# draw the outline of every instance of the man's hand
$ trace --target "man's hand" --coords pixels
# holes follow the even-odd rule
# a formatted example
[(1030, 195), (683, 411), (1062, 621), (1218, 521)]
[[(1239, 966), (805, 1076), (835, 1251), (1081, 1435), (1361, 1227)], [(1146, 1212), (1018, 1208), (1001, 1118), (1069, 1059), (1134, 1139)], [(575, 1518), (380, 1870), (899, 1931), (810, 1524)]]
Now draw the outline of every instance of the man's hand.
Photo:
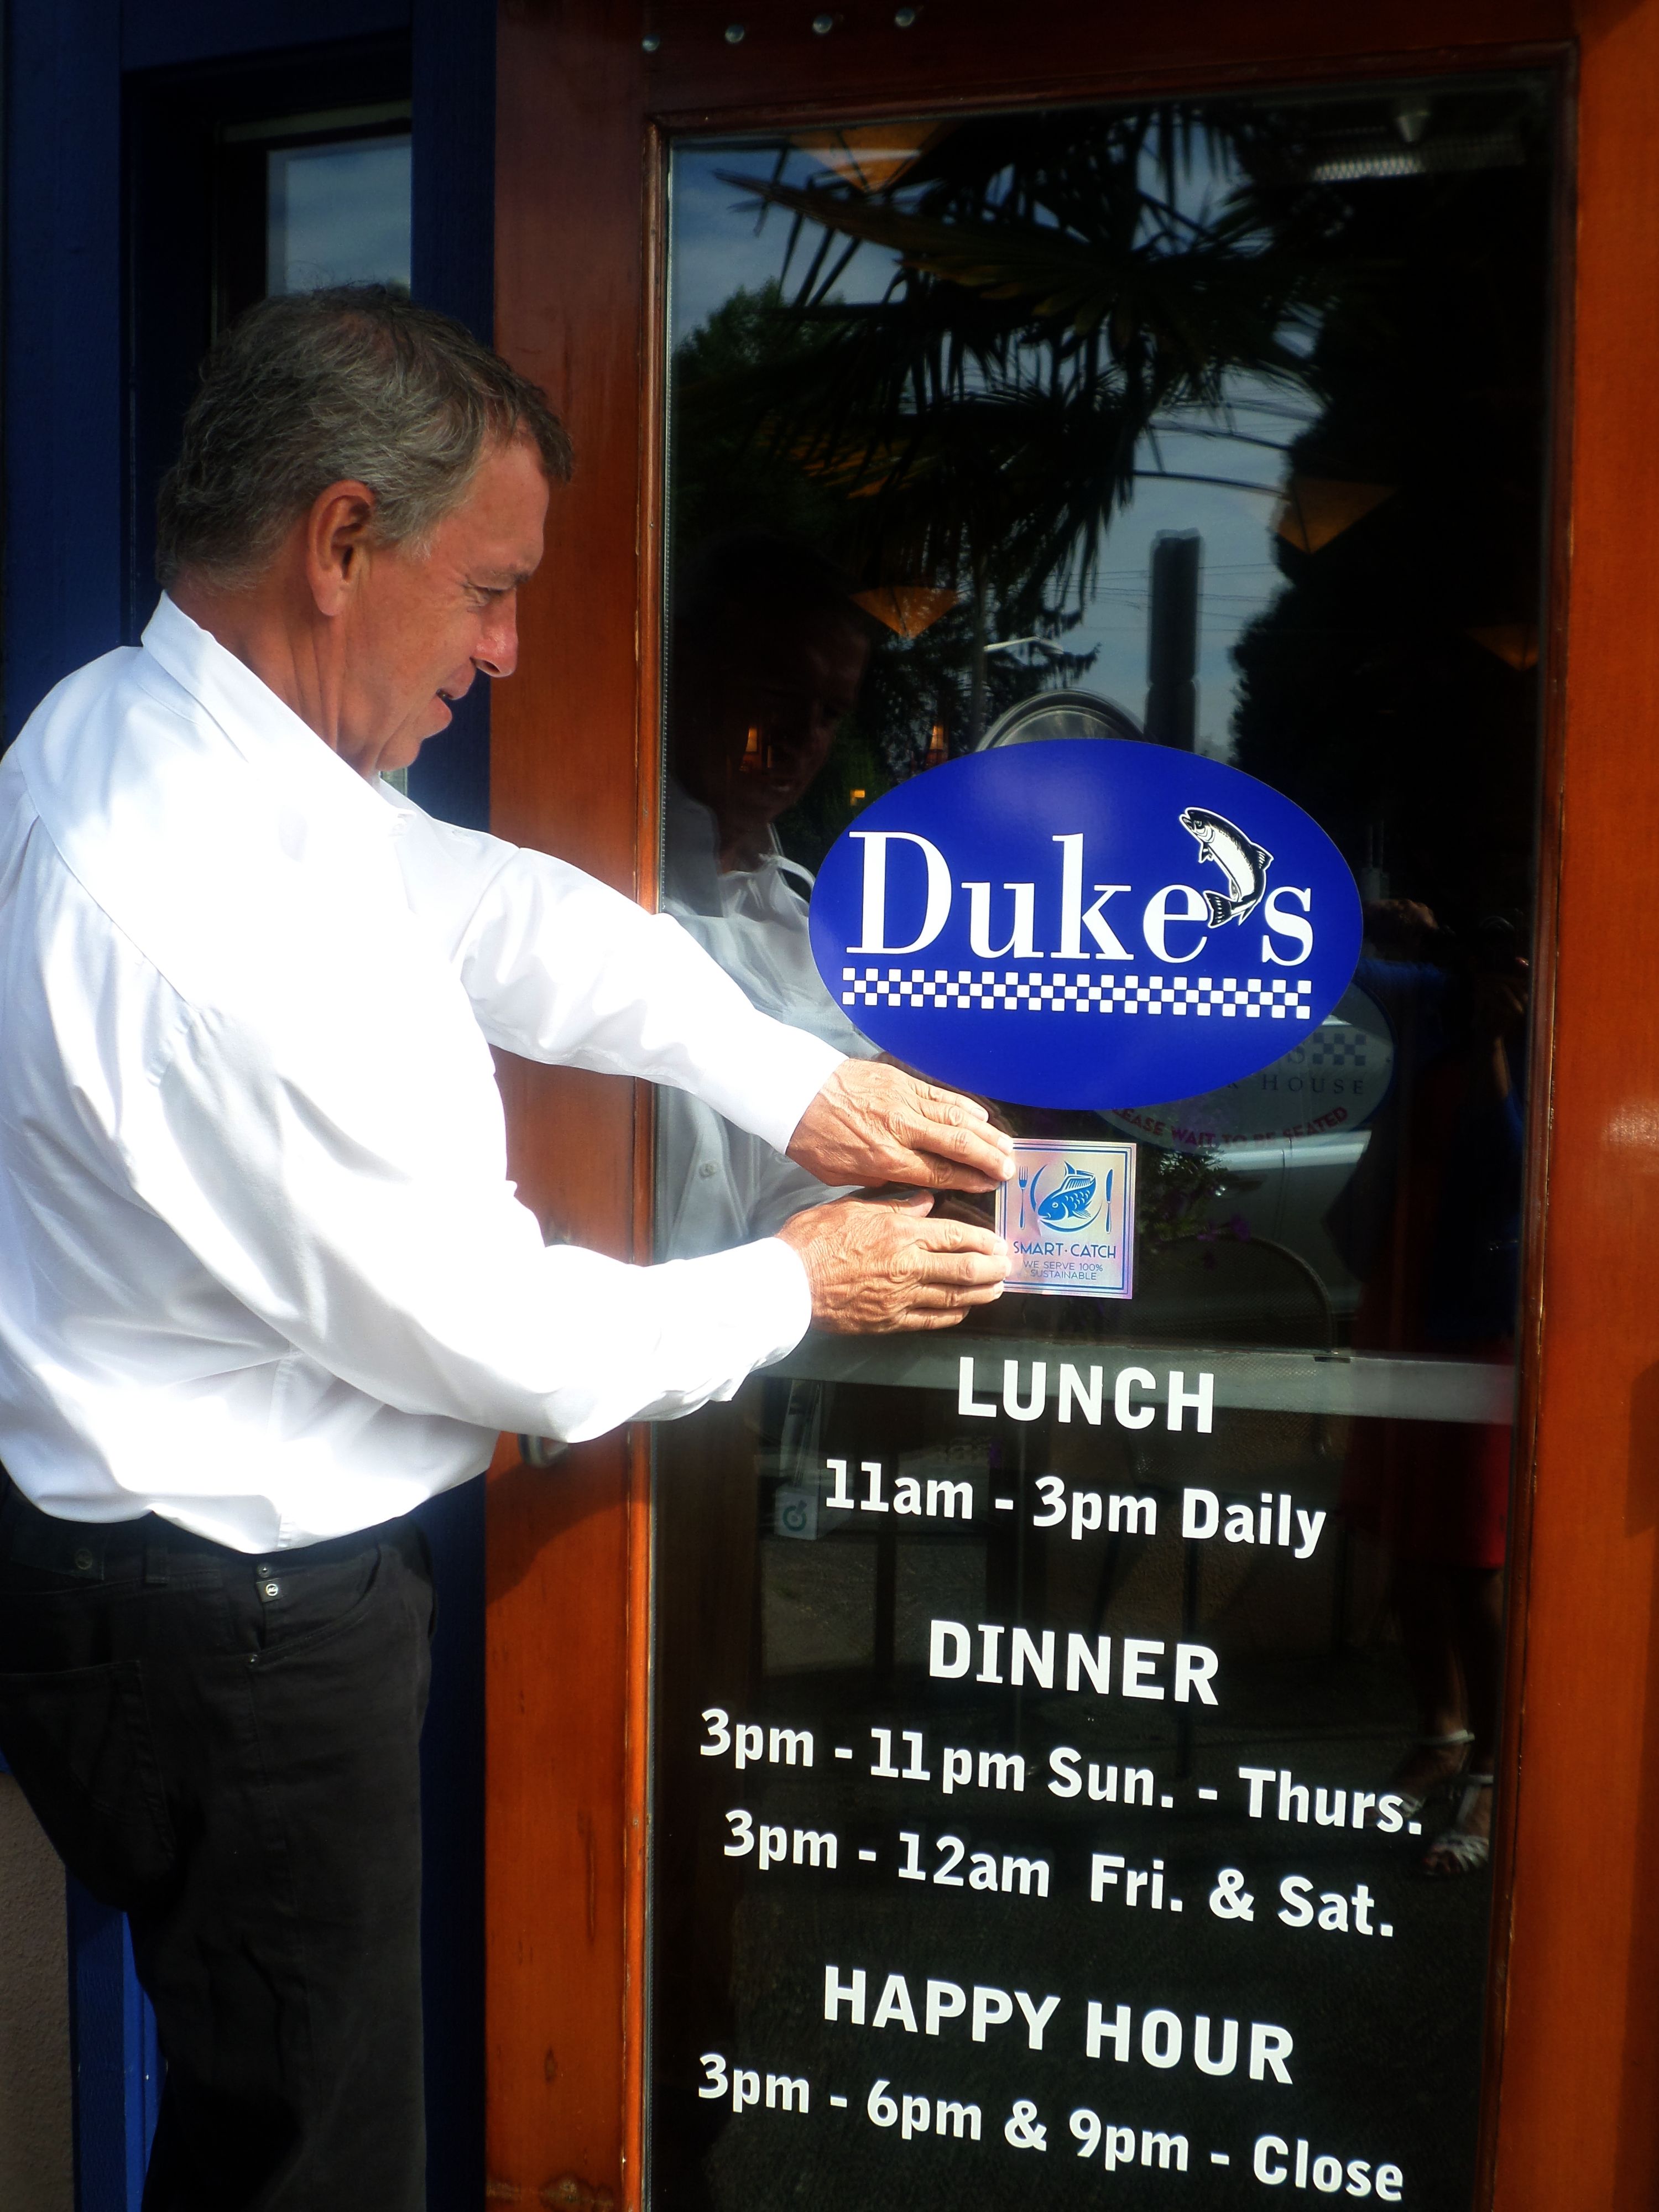
[(994, 1190), (1013, 1173), (1012, 1139), (994, 1128), (983, 1107), (958, 1093), (921, 1083), (901, 1069), (882, 1062), (848, 1058), (834, 1072), (805, 1113), (787, 1148), (787, 1157), (826, 1183), (876, 1186), (891, 1182), (978, 1192)]
[(958, 1324), (969, 1309), (1000, 1298), (1009, 1265), (1008, 1246), (988, 1230), (958, 1222), (928, 1218), (932, 1202), (923, 1193), (873, 1202), (853, 1199), (809, 1209), (789, 1218), (777, 1233), (802, 1258), (811, 1285), (814, 1325), (834, 1334), (859, 1334), (945, 1328)]

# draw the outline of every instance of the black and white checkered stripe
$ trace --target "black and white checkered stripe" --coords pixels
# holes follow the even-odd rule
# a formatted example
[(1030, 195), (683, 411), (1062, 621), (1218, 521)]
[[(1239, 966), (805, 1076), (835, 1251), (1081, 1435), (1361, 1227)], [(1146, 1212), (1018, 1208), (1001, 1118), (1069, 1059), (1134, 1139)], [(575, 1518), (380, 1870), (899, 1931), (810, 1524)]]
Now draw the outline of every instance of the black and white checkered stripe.
[(884, 1006), (940, 1010), (1039, 1011), (1186, 1016), (1311, 1019), (1311, 981), (1288, 979), (1130, 976), (1117, 979), (1029, 971), (981, 972), (844, 967), (841, 1002), (847, 1007)]
[(1368, 1066), (1366, 1034), (1363, 1031), (1326, 1026), (1304, 1048), (1306, 1065), (1313, 1068), (1340, 1069), (1348, 1067), (1364, 1069)]

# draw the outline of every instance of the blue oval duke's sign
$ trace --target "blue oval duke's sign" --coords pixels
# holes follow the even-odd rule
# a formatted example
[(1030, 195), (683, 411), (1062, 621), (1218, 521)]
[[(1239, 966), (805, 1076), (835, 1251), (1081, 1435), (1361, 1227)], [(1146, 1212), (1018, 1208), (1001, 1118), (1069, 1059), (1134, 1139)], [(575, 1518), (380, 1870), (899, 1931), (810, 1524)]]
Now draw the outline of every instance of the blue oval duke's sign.
[(1038, 742), (970, 756), (915, 778), (869, 807), (834, 846), (817, 879), (810, 919), (816, 963), (836, 1002), (877, 1044), (938, 1080), (993, 1097), (1036, 1106), (1121, 1109), (1214, 1091), (1273, 1062), (1324, 1019), (1349, 983), (1360, 951), (1361, 913), (1354, 881), (1337, 848), (1310, 817), (1268, 786), (1208, 757), (1140, 743), (1068, 741)]

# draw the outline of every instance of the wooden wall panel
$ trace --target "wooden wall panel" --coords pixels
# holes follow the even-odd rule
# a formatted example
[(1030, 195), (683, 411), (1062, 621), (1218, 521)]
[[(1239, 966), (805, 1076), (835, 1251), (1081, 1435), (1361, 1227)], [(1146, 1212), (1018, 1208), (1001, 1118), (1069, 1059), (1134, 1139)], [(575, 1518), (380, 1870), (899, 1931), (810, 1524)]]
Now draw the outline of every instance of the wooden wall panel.
[[(521, 672), (493, 701), (492, 822), (499, 834), (560, 854), (629, 893), (640, 888), (638, 545), (642, 281), (641, 48), (633, 10), (597, 0), (554, 9), (512, 0), (499, 19), (497, 343), (544, 386), (570, 429), (578, 458), (574, 482), (554, 495), (544, 566), (523, 597)], [(625, 1905), (630, 1871), (626, 1719), (629, 1677), (629, 1531), (638, 1459), (625, 1435), (576, 1448), (550, 1472), (498, 1464), (489, 1501), (487, 1899), (487, 2150), (489, 2202), (537, 2206), (621, 2203), (625, 2034)], [(613, 1080), (515, 1064), (505, 1069), (514, 1176), (550, 1231), (626, 1258), (634, 1253), (637, 1122), (629, 1089)]]
[(1659, 812), (1659, 605), (1650, 581), (1650, 549), (1659, 521), (1659, 445), (1651, 428), (1659, 311), (1659, 3), (1597, 0), (1584, 9), (1581, 45), (1571, 459), (1571, 558), (1568, 602), (1554, 1086), (1530, 1584), (1525, 1608), (1513, 1895), (1495, 2197), (1503, 2212), (1643, 2212), (1659, 2200), (1659, 908), (1631, 895), (1638, 824)]
[[(762, 108), (772, 117), (854, 104), (890, 113), (909, 106), (1002, 105), (1033, 98), (1072, 100), (1211, 82), (1267, 82), (1376, 72), (1398, 63), (1414, 69), (1464, 66), (1482, 51), (1551, 45), (1572, 35), (1571, 0), (1375, 0), (1368, 6), (1334, 9), (1324, 0), (1186, 0), (1179, 6), (1147, 6), (1143, 0), (921, 0), (909, 28), (897, 26), (896, 0), (844, 0), (823, 11), (805, 0), (645, 0), (645, 24), (659, 42), (647, 65), (651, 112), (682, 124)], [(811, 23), (820, 11), (835, 17), (830, 34), (815, 35)], [(738, 24), (744, 36), (733, 45), (726, 32)]]

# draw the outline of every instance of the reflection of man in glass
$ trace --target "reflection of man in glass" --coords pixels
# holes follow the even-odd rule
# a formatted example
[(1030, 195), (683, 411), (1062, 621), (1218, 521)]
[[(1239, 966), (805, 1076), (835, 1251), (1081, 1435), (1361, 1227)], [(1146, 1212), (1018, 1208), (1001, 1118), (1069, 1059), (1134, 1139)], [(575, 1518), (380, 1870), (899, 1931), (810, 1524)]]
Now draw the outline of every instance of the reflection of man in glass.
[[(871, 653), (872, 629), (834, 567), (808, 548), (773, 535), (751, 532), (716, 541), (693, 566), (677, 592), (673, 615), (664, 905), (767, 1012), (813, 1032), (849, 1055), (876, 1056), (823, 988), (812, 959), (806, 925), (811, 874), (781, 852), (775, 823), (805, 795), (825, 766), (838, 728), (854, 707)], [(664, 1256), (695, 1256), (771, 1233), (785, 1218), (827, 1195), (820, 1183), (684, 1092), (662, 1094), (659, 1119)]]

